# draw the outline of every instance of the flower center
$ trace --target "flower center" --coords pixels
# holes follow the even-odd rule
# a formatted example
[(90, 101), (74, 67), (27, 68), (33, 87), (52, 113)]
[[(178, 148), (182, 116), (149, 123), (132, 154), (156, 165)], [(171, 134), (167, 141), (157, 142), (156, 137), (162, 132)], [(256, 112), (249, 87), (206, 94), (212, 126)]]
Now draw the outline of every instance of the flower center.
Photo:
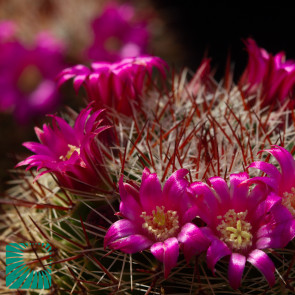
[(69, 149), (66, 155), (65, 156), (61, 156), (58, 158), (64, 161), (69, 160), (72, 155), (75, 151), (79, 154), (77, 155), (80, 155), (80, 148), (77, 147), (73, 145), (68, 144)]
[(40, 83), (42, 79), (42, 75), (37, 67), (33, 65), (29, 65), (24, 69), (18, 79), (17, 84), (19, 89), (24, 93), (30, 93), (34, 91), (38, 86)]
[(146, 230), (155, 237), (155, 239), (162, 242), (176, 233), (179, 228), (179, 219), (178, 215), (176, 211), (169, 210), (165, 212), (165, 207), (163, 206), (161, 207), (157, 206), (156, 209), (152, 211), (152, 215), (147, 215), (145, 211), (140, 215), (145, 221), (142, 226)]
[(252, 235), (250, 232), (252, 228), (251, 224), (245, 220), (248, 212), (247, 211), (243, 212), (236, 213), (234, 209), (230, 209), (224, 216), (217, 216), (217, 218), (222, 220), (221, 223), (217, 226), (217, 230), (221, 233), (220, 239), (233, 248), (237, 250), (244, 249), (252, 245)]
[(111, 52), (115, 52), (119, 51), (122, 46), (122, 43), (119, 38), (112, 36), (108, 38), (104, 43), (104, 47), (107, 51)]
[(291, 189), (291, 192), (286, 192), (283, 194), (282, 203), (291, 213), (294, 217), (295, 215), (295, 189), (293, 186)]

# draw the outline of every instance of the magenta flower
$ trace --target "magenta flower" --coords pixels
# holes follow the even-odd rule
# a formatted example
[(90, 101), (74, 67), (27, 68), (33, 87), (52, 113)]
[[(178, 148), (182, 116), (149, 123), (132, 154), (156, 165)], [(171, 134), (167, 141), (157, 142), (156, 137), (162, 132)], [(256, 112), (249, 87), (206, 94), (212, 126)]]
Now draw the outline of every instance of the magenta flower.
[(257, 181), (262, 182), (268, 185), (271, 189), (276, 194), (282, 198), (282, 204), (286, 206), (295, 218), (295, 161), (292, 156), (291, 153), (282, 147), (278, 146), (274, 146), (270, 149), (264, 150), (274, 156), (280, 165), (281, 171), (280, 171), (273, 165), (269, 163), (262, 161), (256, 161), (252, 163), (249, 167), (258, 168), (269, 176), (256, 177), (252, 178), (253, 182)]
[[(264, 105), (270, 105), (277, 101), (282, 105), (294, 89), (295, 81), (295, 61), (291, 60), (285, 61), (285, 52), (280, 52), (274, 56), (270, 54), (264, 49), (258, 47), (254, 40), (250, 38), (246, 40), (246, 45), (249, 56), (248, 64), (242, 76), (241, 81), (242, 84), (248, 84), (248, 88), (245, 93), (251, 94), (257, 91), (258, 87), (261, 87), (261, 98)], [(288, 106), (293, 107), (294, 105), (294, 101)]]
[(183, 177), (189, 172), (185, 169), (181, 169), (173, 173), (166, 182), (162, 191), (160, 183), (155, 173), (150, 173), (149, 169), (145, 168), (143, 172), (141, 185), (139, 189), (129, 184), (123, 182), (122, 178), (120, 179), (119, 188), (121, 200), (120, 207), (120, 213), (124, 218), (114, 223), (109, 229), (105, 237), (104, 245), (116, 250), (120, 250), (126, 253), (135, 253), (150, 248), (151, 253), (160, 261), (164, 264), (164, 275), (167, 278), (171, 270), (177, 263), (180, 243), (187, 261), (193, 254), (201, 252), (208, 248), (209, 241), (198, 227), (190, 223), (192, 214), (187, 189), (189, 185), (188, 181)]
[(92, 64), (90, 69), (82, 65), (78, 65), (64, 70), (58, 75), (59, 85), (74, 77), (74, 87), (77, 92), (82, 85), (85, 87), (89, 101), (95, 101), (97, 107), (105, 106), (114, 107), (117, 111), (129, 115), (132, 111), (131, 104), (139, 103), (139, 97), (142, 93), (145, 85), (145, 79), (147, 75), (151, 78), (153, 67), (155, 67), (159, 70), (163, 77), (165, 77), (165, 71), (166, 63), (161, 59), (157, 57), (138, 57), (136, 58), (128, 58), (116, 63), (92, 63)]
[(55, 110), (60, 100), (55, 82), (55, 77), (65, 65), (63, 61), (63, 48), (60, 43), (47, 33), (42, 33), (38, 35), (32, 48), (25, 47), (14, 35), (15, 29), (12, 24), (5, 22), (0, 24), (0, 85), (1, 89), (0, 102), (0, 111), (13, 111), (16, 118), (20, 123), (26, 123), (35, 117), (44, 115), (49, 112)]
[(112, 3), (107, 5), (101, 15), (93, 21), (92, 26), (94, 37), (93, 44), (86, 50), (86, 54), (90, 59), (98, 61), (113, 62), (129, 57), (136, 57), (147, 53), (147, 47), (149, 38), (149, 34), (146, 22), (136, 20), (134, 7), (128, 4), (119, 5), (115, 3)]
[(192, 190), (197, 208), (197, 213), (206, 224), (203, 231), (212, 242), (207, 251), (207, 264), (214, 274), (215, 265), (222, 257), (229, 256), (228, 279), (233, 289), (239, 288), (246, 262), (247, 261), (256, 267), (265, 277), (271, 286), (275, 283), (275, 278), (274, 273), (275, 267), (272, 261), (263, 250), (269, 248), (283, 248), (295, 235), (295, 222), (288, 210), (280, 203), (280, 198), (273, 194), (268, 194), (267, 186), (262, 183), (255, 186), (252, 191), (249, 190), (248, 177), (248, 173), (230, 174), (230, 189), (226, 184), (225, 180), (220, 177), (213, 177), (209, 179), (211, 187), (204, 183), (200, 182), (193, 183), (190, 189)]
[(27, 169), (34, 167), (38, 170), (44, 170), (37, 176), (39, 177), (45, 173), (53, 173), (56, 177), (62, 186), (74, 190), (90, 191), (101, 186), (103, 177), (106, 177), (104, 168), (102, 166), (102, 157), (96, 141), (97, 136), (103, 131), (110, 127), (102, 125), (102, 119), (100, 119), (102, 110), (96, 111), (91, 114), (92, 109), (89, 107), (81, 111), (76, 120), (73, 128), (63, 119), (56, 116), (52, 116), (52, 127), (43, 124), (43, 131), (36, 127), (35, 131), (40, 143), (33, 142), (29, 142), (22, 144), (35, 154), (21, 162), (16, 166), (28, 165)]
[(16, 26), (13, 22), (9, 21), (0, 21), (0, 42), (5, 42), (10, 39), (15, 35), (16, 27)]

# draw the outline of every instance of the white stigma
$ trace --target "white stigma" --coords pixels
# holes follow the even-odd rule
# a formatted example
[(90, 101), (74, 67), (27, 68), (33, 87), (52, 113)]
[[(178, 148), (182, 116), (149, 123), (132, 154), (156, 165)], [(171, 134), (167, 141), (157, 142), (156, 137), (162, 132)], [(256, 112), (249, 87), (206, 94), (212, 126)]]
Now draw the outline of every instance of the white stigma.
[(148, 215), (144, 211), (140, 216), (146, 221), (142, 225), (143, 228), (147, 230), (151, 234), (152, 234), (157, 241), (165, 241), (166, 239), (175, 235), (179, 228), (179, 218), (177, 212), (172, 210), (165, 211), (165, 207), (163, 206), (161, 207), (157, 206), (156, 209), (152, 211), (152, 215)]
[(243, 212), (236, 213), (234, 209), (230, 209), (224, 216), (217, 216), (217, 218), (222, 220), (220, 224), (217, 226), (217, 230), (221, 233), (220, 239), (226, 243), (229, 246), (234, 249), (239, 250), (244, 249), (252, 245), (252, 235), (250, 232), (252, 228), (251, 224), (245, 220), (248, 212), (247, 211)]
[(77, 155), (80, 155), (80, 148), (77, 147), (73, 145), (68, 144), (69, 149), (66, 155), (64, 156), (60, 156), (59, 159), (64, 161), (69, 160), (72, 155), (75, 151), (79, 154)]
[(295, 189), (293, 186), (291, 189), (291, 192), (286, 192), (283, 194), (282, 203), (291, 213), (295, 218)]

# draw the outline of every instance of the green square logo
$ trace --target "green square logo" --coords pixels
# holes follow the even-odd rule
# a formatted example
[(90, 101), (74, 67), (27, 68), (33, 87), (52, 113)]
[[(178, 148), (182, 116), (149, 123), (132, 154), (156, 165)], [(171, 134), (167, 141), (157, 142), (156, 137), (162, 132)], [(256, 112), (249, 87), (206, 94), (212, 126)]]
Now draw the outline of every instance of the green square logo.
[[(46, 265), (47, 261), (51, 261), (51, 248), (50, 244), (46, 243), (11, 243), (6, 246), (6, 286), (10, 289), (49, 289), (51, 286), (51, 265)], [(38, 267), (34, 269), (34, 266), (39, 264), (39, 270)], [(39, 261), (43, 261), (41, 265)], [(40, 250), (42, 251), (40, 255)], [(37, 255), (37, 251), (39, 252)]]

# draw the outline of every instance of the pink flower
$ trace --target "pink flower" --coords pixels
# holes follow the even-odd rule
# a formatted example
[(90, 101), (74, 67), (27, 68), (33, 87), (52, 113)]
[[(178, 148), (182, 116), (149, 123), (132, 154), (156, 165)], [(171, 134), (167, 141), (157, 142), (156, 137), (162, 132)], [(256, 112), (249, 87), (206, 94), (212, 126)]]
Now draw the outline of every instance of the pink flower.
[(47, 33), (42, 33), (37, 36), (35, 40), (35, 44), (30, 48), (25, 47), (15, 36), (15, 26), (11, 23), (3, 21), (0, 25), (0, 85), (1, 89), (0, 102), (0, 111), (13, 111), (16, 119), (21, 123), (26, 123), (32, 119), (38, 117), (55, 110), (60, 101), (55, 82), (55, 77), (65, 65), (63, 61), (63, 47), (60, 43)]
[(91, 106), (81, 111), (76, 120), (73, 128), (63, 119), (56, 116), (52, 116), (52, 127), (43, 124), (43, 131), (36, 127), (35, 131), (40, 143), (33, 142), (29, 142), (22, 144), (35, 154), (21, 162), (16, 166), (28, 165), (27, 169), (37, 166), (37, 171), (44, 170), (37, 176), (39, 177), (45, 173), (53, 173), (56, 177), (62, 186), (74, 190), (85, 190), (89, 191), (101, 186), (103, 177), (106, 177), (104, 168), (102, 166), (102, 157), (96, 141), (99, 134), (110, 127), (102, 125), (102, 119), (100, 119), (102, 110), (96, 111), (91, 114), (92, 111)]
[[(252, 94), (257, 91), (258, 88), (261, 87), (261, 98), (263, 105), (270, 105), (277, 101), (282, 105), (294, 89), (295, 81), (295, 61), (291, 60), (286, 61), (285, 52), (280, 52), (274, 56), (269, 53), (264, 49), (258, 47), (254, 40), (250, 38), (246, 40), (246, 45), (249, 56), (248, 64), (241, 78), (241, 85), (248, 84), (248, 87), (246, 91), (247, 94)], [(289, 106), (294, 107), (294, 102), (291, 102)]]
[(181, 169), (173, 173), (166, 182), (162, 191), (160, 183), (155, 173), (150, 173), (149, 169), (145, 168), (143, 172), (140, 189), (124, 182), (120, 178), (119, 187), (121, 200), (120, 207), (120, 213), (125, 218), (115, 222), (109, 229), (105, 237), (104, 245), (116, 250), (120, 250), (126, 253), (135, 253), (149, 248), (152, 254), (160, 261), (164, 263), (164, 272), (166, 279), (171, 270), (177, 263), (179, 252), (179, 244), (181, 244), (186, 259), (189, 260), (193, 254), (202, 252), (209, 246), (209, 240), (205, 237), (200, 229), (190, 222), (192, 218), (190, 207), (189, 196), (187, 192), (189, 185), (188, 181), (184, 177), (189, 172), (185, 169)]
[(274, 273), (275, 267), (272, 261), (262, 249), (284, 247), (295, 235), (295, 222), (288, 210), (280, 203), (280, 198), (273, 194), (268, 194), (267, 186), (261, 183), (255, 186), (252, 191), (249, 190), (248, 177), (248, 173), (230, 174), (230, 189), (226, 184), (225, 180), (220, 177), (213, 177), (209, 179), (210, 186), (204, 183), (200, 182), (193, 183), (190, 188), (194, 196), (195, 203), (197, 208), (197, 213), (206, 224), (203, 233), (211, 240), (211, 244), (208, 249), (207, 254), (207, 264), (214, 274), (215, 265), (222, 257), (229, 256), (228, 279), (233, 289), (239, 288), (246, 262), (247, 261), (256, 267), (265, 277), (271, 286), (275, 283), (275, 278)]
[(0, 21), (0, 40), (1, 42), (5, 42), (10, 39), (15, 35), (16, 27), (16, 26), (13, 22), (9, 21)]
[(280, 166), (280, 170), (273, 165), (269, 163), (262, 161), (256, 161), (248, 166), (259, 169), (269, 176), (257, 177), (252, 178), (253, 182), (257, 181), (262, 182), (268, 185), (271, 189), (276, 194), (282, 198), (282, 204), (286, 206), (295, 218), (295, 161), (292, 156), (291, 153), (282, 147), (278, 146), (274, 146), (270, 149), (266, 150), (260, 152), (267, 152), (274, 156), (278, 162)]
[(59, 85), (74, 77), (74, 87), (77, 92), (82, 85), (85, 87), (89, 101), (95, 101), (97, 107), (106, 106), (113, 107), (118, 111), (128, 115), (132, 112), (131, 105), (139, 102), (139, 98), (143, 91), (145, 84), (145, 79), (147, 75), (151, 78), (153, 67), (156, 67), (161, 73), (164, 78), (166, 63), (161, 59), (157, 57), (138, 57), (136, 58), (127, 58), (115, 63), (101, 63), (97, 62), (92, 64), (90, 69), (82, 65), (78, 65), (64, 70), (58, 75)]
[(115, 3), (112, 3), (107, 5), (101, 15), (93, 21), (92, 26), (94, 37), (93, 44), (88, 49), (86, 55), (93, 60), (109, 62), (114, 62), (122, 59), (122, 58), (139, 56), (147, 53), (147, 48), (149, 36), (146, 22), (136, 20), (134, 7), (128, 4), (119, 5)]

